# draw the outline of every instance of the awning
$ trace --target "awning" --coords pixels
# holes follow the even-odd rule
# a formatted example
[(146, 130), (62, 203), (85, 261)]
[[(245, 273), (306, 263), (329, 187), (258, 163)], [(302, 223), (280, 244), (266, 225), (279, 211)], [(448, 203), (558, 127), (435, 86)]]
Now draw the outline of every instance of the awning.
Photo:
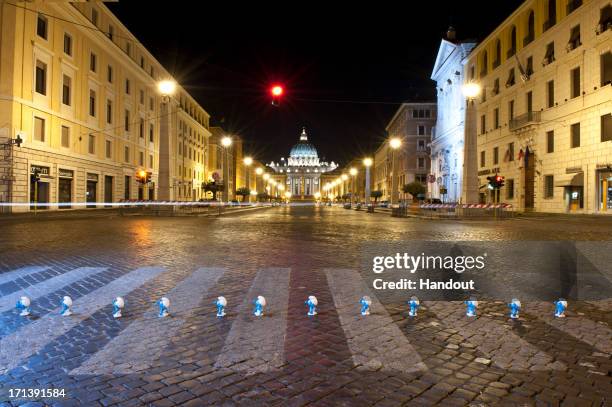
[(582, 172), (572, 174), (565, 174), (559, 177), (555, 181), (555, 186), (558, 187), (584, 186), (584, 173)]

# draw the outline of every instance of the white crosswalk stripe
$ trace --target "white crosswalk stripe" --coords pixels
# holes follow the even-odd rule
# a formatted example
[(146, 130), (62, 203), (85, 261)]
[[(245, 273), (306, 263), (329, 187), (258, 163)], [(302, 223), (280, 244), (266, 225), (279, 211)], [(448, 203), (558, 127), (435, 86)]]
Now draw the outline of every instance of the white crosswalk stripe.
[[(392, 370), (408, 373), (425, 370), (427, 369), (416, 350), (394, 322), (385, 309), (368, 288), (356, 270), (330, 269), (326, 271), (329, 288), (332, 294), (335, 306), (351, 352), (353, 361), (356, 366), (365, 366), (373, 369)], [(361, 316), (359, 301), (363, 295), (368, 295), (372, 301), (370, 316)]]
[[(183, 280), (169, 292), (165, 295), (170, 301), (170, 317), (158, 318), (158, 309), (155, 305), (139, 319), (133, 322), (116, 337), (78, 368), (72, 370), (69, 374), (124, 374), (140, 372), (149, 369), (154, 361), (158, 359), (165, 348), (187, 319), (198, 306), (209, 291), (223, 274), (225, 270), (221, 268), (199, 268)], [(210, 304), (212, 318), (214, 314), (214, 307)]]
[(612, 354), (612, 330), (605, 325), (593, 321), (582, 316), (578, 316), (570, 312), (567, 313), (565, 318), (560, 318), (554, 317), (554, 304), (545, 302), (529, 302), (524, 305), (524, 312), (528, 314), (536, 317), (551, 326), (577, 339), (586, 343), (603, 352)]
[(516, 334), (512, 332), (511, 325), (487, 316), (481, 313), (476, 317), (465, 317), (465, 305), (459, 301), (444, 302), (438, 301), (428, 301), (424, 304), (431, 311), (435, 313), (444, 325), (459, 332), (462, 337), (481, 352), (497, 366), (505, 369), (538, 370), (545, 370), (566, 369), (565, 365), (558, 361), (554, 362), (552, 357)]
[(0, 297), (0, 313), (15, 307), (15, 305), (21, 296), (28, 296), (33, 303), (37, 299), (93, 274), (106, 270), (106, 268), (96, 267), (81, 267), (50, 278), (41, 282), (28, 287), (24, 289), (2, 297)]
[(19, 278), (22, 278), (35, 273), (49, 269), (47, 267), (35, 266), (27, 266), (29, 267), (24, 267), (4, 273), (0, 273), (0, 285), (13, 281)]
[[(289, 293), (290, 269), (284, 268), (268, 268), (259, 271), (250, 288), (247, 297), (238, 311), (222, 350), (216, 359), (215, 368), (228, 368), (234, 371), (246, 372), (248, 374), (267, 371), (279, 368), (284, 364), (284, 342), (286, 334), (287, 316)], [(252, 301), (259, 295), (263, 295), (268, 302), (263, 317), (255, 317), (252, 313), (253, 305)]]
[(18, 366), (22, 361), (44, 348), (46, 344), (64, 334), (85, 320), (102, 307), (108, 306), (116, 296), (124, 296), (130, 292), (161, 273), (165, 269), (158, 267), (143, 267), (132, 271), (99, 288), (75, 301), (73, 307), (74, 315), (67, 317), (62, 316), (57, 313), (48, 314), (8, 335), (0, 341), (0, 375)]

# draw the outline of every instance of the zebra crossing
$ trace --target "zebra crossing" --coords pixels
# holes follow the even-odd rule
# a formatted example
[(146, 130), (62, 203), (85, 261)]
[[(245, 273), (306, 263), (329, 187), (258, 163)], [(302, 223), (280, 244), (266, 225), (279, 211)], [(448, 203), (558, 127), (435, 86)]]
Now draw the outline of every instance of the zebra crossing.
[[(112, 300), (117, 296), (125, 297), (127, 306), (120, 330), (108, 341), (66, 371), (71, 375), (120, 375), (146, 372), (161, 358), (174, 339), (182, 334), (182, 329), (192, 318), (208, 318), (214, 323), (228, 325), (228, 329), (212, 359), (215, 369), (251, 374), (280, 370), (287, 363), (285, 349), (291, 293), (293, 289), (290, 268), (260, 268), (251, 279), (245, 278), (248, 292), (241, 304), (229, 304), (227, 317), (216, 319), (214, 305), (202, 301), (224, 294), (220, 281), (227, 272), (227, 268), (209, 267), (194, 267), (181, 275), (165, 295), (171, 300), (170, 317), (158, 318), (155, 304), (139, 313), (130, 313), (130, 293), (157, 279), (164, 279), (168, 270), (164, 267), (149, 266), (138, 268), (116, 276), (76, 300), (71, 317), (62, 317), (55, 311), (43, 312), (0, 337), (0, 374), (6, 374), (16, 368), (27, 365), (28, 361), (52, 341), (68, 341), (67, 334), (101, 311), (110, 312)], [(354, 366), (368, 369), (409, 374), (428, 371), (426, 356), (419, 354), (419, 345), (411, 340), (411, 336), (394, 320), (358, 271), (349, 269), (323, 269), (326, 282)], [(415, 324), (437, 324), (455, 331), (464, 341), (499, 368), (518, 370), (555, 370), (568, 368), (548, 349), (543, 349), (513, 330), (509, 321), (482, 313), (476, 318), (466, 318), (463, 302), (424, 301), (423, 308), (427, 312), (416, 317)], [(612, 330), (605, 324), (574, 314), (564, 320), (552, 317), (552, 304), (529, 302), (523, 312), (549, 326), (590, 346), (595, 351), (610, 355), (612, 351)], [(12, 308), (21, 295), (28, 295), (33, 302), (76, 284), (93, 275), (102, 275), (109, 270), (104, 267), (79, 267), (31, 284), (26, 288), (0, 297), (0, 313), (12, 313), (11, 318), (21, 318)], [(0, 274), (0, 283), (6, 284), (42, 271), (46, 267), (34, 266)], [(267, 305), (262, 318), (252, 315), (253, 301), (259, 294), (267, 298)], [(372, 315), (360, 316), (358, 300), (365, 294), (372, 298)], [(208, 306), (210, 313), (194, 313), (195, 309)], [(313, 318), (327, 318), (323, 312)], [(307, 319), (305, 305), (302, 317)], [(202, 341), (207, 339), (203, 332)]]

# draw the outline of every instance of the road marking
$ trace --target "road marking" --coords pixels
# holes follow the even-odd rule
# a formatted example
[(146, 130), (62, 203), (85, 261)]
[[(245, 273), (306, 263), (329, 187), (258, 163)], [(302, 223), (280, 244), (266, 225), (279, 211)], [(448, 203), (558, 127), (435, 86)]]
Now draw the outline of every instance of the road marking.
[(560, 318), (554, 317), (554, 305), (550, 302), (530, 302), (525, 304), (523, 309), (525, 313), (536, 317), (551, 326), (575, 338), (592, 346), (605, 353), (612, 353), (612, 330), (605, 325), (600, 324), (587, 318), (570, 313), (564, 318)]
[[(124, 296), (165, 270), (160, 267), (143, 267), (132, 271), (114, 280), (108, 284), (78, 299), (73, 306), (73, 315), (69, 317), (63, 317), (57, 312), (50, 313), (6, 336), (0, 342), (0, 374), (3, 374), (18, 366), (24, 360), (42, 349), (49, 342), (63, 335), (89, 317), (98, 310), (106, 306), (110, 309), (112, 300), (117, 296)], [(130, 298), (126, 298), (128, 305)]]
[(0, 312), (4, 312), (15, 307), (16, 303), (22, 295), (29, 297), (32, 302), (33, 307), (35, 300), (48, 294), (53, 292), (93, 274), (106, 270), (106, 268), (96, 267), (81, 267), (50, 278), (23, 289), (0, 298)]
[(553, 362), (553, 358), (513, 332), (510, 325), (486, 316), (481, 313), (476, 317), (465, 317), (465, 305), (459, 301), (442, 302), (438, 301), (427, 301), (425, 304), (428, 310), (433, 311), (446, 327), (457, 330), (462, 337), (481, 352), (496, 365), (504, 369), (539, 370), (552, 370), (566, 367), (560, 362)]
[(48, 267), (36, 266), (30, 266), (26, 267), (23, 267), (15, 270), (0, 274), (0, 285), (4, 284), (29, 275), (32, 274), (43, 271), (48, 269)]
[[(397, 371), (408, 373), (427, 370), (418, 353), (378, 300), (366, 285), (357, 271), (340, 269), (327, 269), (326, 274), (329, 287), (333, 297), (334, 303), (352, 355), (353, 363), (357, 366), (364, 366), (376, 370)], [(372, 301), (371, 308), (371, 315), (361, 317), (359, 299), (365, 295), (369, 295)]]
[[(258, 271), (245, 300), (238, 311), (222, 350), (218, 356), (215, 364), (215, 368), (228, 368), (234, 371), (240, 371), (249, 374), (277, 369), (284, 365), (284, 345), (286, 334), (288, 301), (289, 293), (290, 269), (284, 268), (269, 268)], [(255, 317), (252, 313), (254, 299), (259, 295), (263, 295), (267, 302), (263, 317)]]
[[(113, 339), (80, 366), (70, 372), (71, 375), (84, 374), (126, 374), (140, 372), (150, 369), (154, 361), (158, 360), (163, 351), (181, 327), (199, 305), (208, 292), (223, 274), (226, 269), (220, 268), (199, 268), (183, 280), (164, 296), (168, 297), (170, 301), (170, 317), (158, 318), (158, 307), (154, 306), (144, 313), (142, 317), (128, 325), (118, 336)], [(215, 310), (211, 302), (210, 307), (212, 316)]]

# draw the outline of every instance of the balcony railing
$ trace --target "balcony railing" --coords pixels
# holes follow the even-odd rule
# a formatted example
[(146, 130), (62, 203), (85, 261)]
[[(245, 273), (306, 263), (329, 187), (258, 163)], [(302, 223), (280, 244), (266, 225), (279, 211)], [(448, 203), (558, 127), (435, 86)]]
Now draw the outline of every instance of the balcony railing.
[(541, 112), (537, 111), (531, 111), (516, 117), (510, 120), (509, 125), (510, 131), (514, 131), (519, 129), (541, 121)]

